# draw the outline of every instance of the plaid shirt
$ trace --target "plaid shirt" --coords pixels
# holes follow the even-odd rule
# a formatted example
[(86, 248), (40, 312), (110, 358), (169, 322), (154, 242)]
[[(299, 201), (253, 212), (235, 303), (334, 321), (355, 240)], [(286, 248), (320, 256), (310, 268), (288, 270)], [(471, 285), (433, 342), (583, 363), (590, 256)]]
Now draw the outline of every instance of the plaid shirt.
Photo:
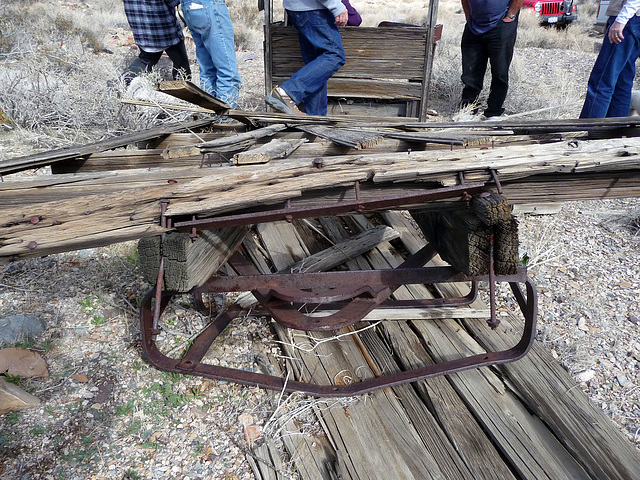
[(134, 37), (135, 43), (144, 50), (155, 51), (161, 51), (175, 44), (184, 39), (183, 33), (177, 18), (175, 8), (180, 0), (124, 0), (124, 9)]

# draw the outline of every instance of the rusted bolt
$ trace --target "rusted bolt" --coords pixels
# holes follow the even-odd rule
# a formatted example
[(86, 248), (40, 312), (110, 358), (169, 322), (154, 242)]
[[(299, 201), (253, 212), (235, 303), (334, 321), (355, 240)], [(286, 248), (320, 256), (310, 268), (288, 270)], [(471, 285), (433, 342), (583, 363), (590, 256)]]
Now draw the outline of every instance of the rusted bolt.
[(36, 224), (40, 222), (41, 218), (42, 217), (37, 216), (33, 216), (30, 220), (30, 223), (35, 225)]
[(465, 191), (462, 195), (461, 200), (467, 202), (469, 202), (472, 198), (473, 197), (466, 192)]
[(173, 179), (169, 179), (167, 182), (170, 184), (177, 184), (178, 182), (177, 180)]
[(285, 219), (288, 223), (292, 223), (293, 219), (293, 216), (291, 215), (287, 215), (286, 214)]
[(30, 250), (34, 250), (38, 245), (39, 244), (35, 241), (32, 241), (28, 243), (27, 246)]
[(323, 167), (323, 160), (321, 157), (317, 157), (313, 159), (313, 166), (314, 166), (319, 169)]

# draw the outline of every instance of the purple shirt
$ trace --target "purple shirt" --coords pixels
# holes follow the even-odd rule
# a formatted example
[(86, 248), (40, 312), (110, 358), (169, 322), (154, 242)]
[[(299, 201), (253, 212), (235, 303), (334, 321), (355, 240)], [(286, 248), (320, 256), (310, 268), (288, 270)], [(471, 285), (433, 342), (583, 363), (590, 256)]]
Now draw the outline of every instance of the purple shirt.
[(347, 10), (348, 14), (348, 19), (347, 26), (358, 26), (361, 24), (362, 20), (361, 16), (356, 10), (349, 2), (348, 0), (342, 0), (342, 2), (345, 6)]

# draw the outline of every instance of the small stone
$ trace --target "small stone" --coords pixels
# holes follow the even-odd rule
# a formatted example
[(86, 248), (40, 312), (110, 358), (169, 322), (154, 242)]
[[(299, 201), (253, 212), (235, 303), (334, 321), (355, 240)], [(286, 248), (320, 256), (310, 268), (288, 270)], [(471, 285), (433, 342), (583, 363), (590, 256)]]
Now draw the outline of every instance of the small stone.
[(629, 314), (631, 315), (628, 315), (627, 319), (631, 322), (636, 325), (640, 324), (640, 318), (636, 317), (638, 316), (633, 315)]
[(249, 425), (244, 427), (244, 432), (245, 440), (248, 445), (252, 445), (255, 440), (260, 437), (261, 433), (261, 427), (257, 425)]
[(75, 374), (73, 375), (72, 376), (72, 380), (73, 379), (80, 383), (86, 383), (89, 381), (87, 375), (85, 374)]
[(582, 383), (587, 382), (591, 380), (595, 377), (596, 373), (596, 372), (590, 369), (589, 369), (575, 375), (575, 379), (579, 382)]
[(0, 345), (5, 343), (11, 345), (23, 340), (31, 339), (40, 335), (45, 332), (45, 322), (36, 316), (24, 314), (6, 316), (0, 319)]
[(238, 423), (244, 427), (245, 427), (254, 423), (254, 420), (252, 415), (246, 412), (241, 414), (238, 418)]
[(577, 323), (577, 328), (585, 332), (588, 331), (588, 327), (586, 321), (587, 320), (583, 317), (580, 317)]
[(616, 378), (619, 384), (624, 388), (625, 388), (631, 385), (633, 383), (627, 379), (626, 376), (622, 375), (617, 375)]

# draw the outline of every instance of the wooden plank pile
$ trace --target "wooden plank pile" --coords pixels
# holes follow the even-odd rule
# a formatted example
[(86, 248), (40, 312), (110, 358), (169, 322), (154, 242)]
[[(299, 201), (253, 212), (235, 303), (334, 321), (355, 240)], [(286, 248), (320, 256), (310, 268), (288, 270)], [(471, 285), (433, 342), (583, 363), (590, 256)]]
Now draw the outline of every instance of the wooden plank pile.
[[(489, 479), (501, 478), (538, 479), (626, 479), (640, 476), (640, 454), (601, 410), (597, 409), (544, 348), (536, 343), (524, 359), (494, 368), (482, 368), (374, 392), (357, 399), (321, 402), (294, 396), (280, 400), (283, 411), (313, 409), (323, 430), (312, 435), (305, 432), (305, 423), (292, 416), (283, 415), (281, 436), (301, 478), (326, 479), (404, 478)], [(333, 384), (354, 381), (478, 353), (508, 348), (519, 338), (522, 323), (515, 317), (507, 317), (496, 330), (491, 330), (483, 319), (439, 317), (436, 311), (432, 318), (362, 324), (333, 333), (291, 331), (275, 325), (288, 360), (287, 369), (295, 379)], [(312, 227), (320, 229), (334, 242), (343, 241), (353, 233), (373, 228), (372, 220), (392, 228), (400, 235), (398, 240), (382, 242), (366, 254), (346, 260), (343, 266), (355, 270), (397, 267), (403, 259), (399, 252), (416, 253), (426, 242), (408, 215), (401, 212), (385, 212), (381, 215), (315, 219)], [(258, 237), (247, 237), (243, 246), (263, 273), (269, 273), (267, 262), (280, 271), (321, 248), (307, 222), (257, 225)], [(257, 479), (284, 478), (276, 467), (281, 460), (267, 441), (253, 450), (254, 471)], [(434, 286), (411, 285), (399, 288), (393, 295), (395, 299), (432, 298)], [(461, 295), (458, 285), (436, 285), (436, 294)], [(487, 314), (481, 300), (470, 306)]]
[[(640, 138), (586, 139), (586, 132), (637, 127), (640, 118), (594, 121), (447, 124), (427, 124), (395, 119), (305, 118), (259, 112), (224, 111), (224, 105), (211, 101), (207, 105), (243, 122), (236, 124), (215, 124), (215, 118), (17, 159), (0, 159), (0, 173), (6, 174), (50, 164), (58, 174), (24, 177), (7, 175), (0, 184), (0, 262), (142, 238), (147, 278), (155, 279), (161, 255), (171, 267), (163, 279), (169, 288), (185, 292), (215, 272), (239, 246), (262, 273), (291, 270), (318, 271), (336, 267), (353, 270), (394, 268), (427, 242), (411, 217), (398, 209), (410, 207), (431, 242), (442, 241), (440, 220), (458, 225), (448, 244), (468, 243), (474, 235), (485, 239), (484, 227), (514, 229), (506, 201), (492, 205), (477, 198), (475, 206), (458, 198), (369, 213), (259, 224), (250, 232), (245, 226), (184, 233), (174, 232), (167, 220), (212, 219), (225, 215), (330, 204), (473, 183), (502, 194), (509, 204), (633, 196), (640, 195)], [(486, 479), (505, 478), (640, 479), (640, 455), (601, 411), (595, 408), (542, 347), (536, 344), (525, 359), (496, 368), (483, 368), (383, 390), (342, 402), (306, 402), (321, 421), (322, 431), (309, 436), (292, 416), (281, 416), (282, 439), (303, 479), (337, 479), (393, 478)], [(507, 317), (494, 332), (486, 325), (487, 309), (480, 301), (468, 307), (395, 312), (396, 316), (374, 312), (361, 323), (335, 333), (297, 332), (274, 325), (289, 361), (284, 365), (274, 358), (271, 363), (298, 380), (332, 384), (350, 382), (482, 352), (504, 350), (520, 337), (521, 321)], [(280, 459), (270, 438), (253, 452), (255, 478), (281, 479)], [(461, 295), (457, 284), (404, 285), (392, 295), (399, 300)], [(203, 94), (191, 86), (168, 85), (181, 98), (197, 99)], [(517, 248), (517, 233), (512, 232), (503, 249)], [(452, 246), (447, 260), (455, 264), (460, 250)], [(256, 300), (245, 294), (238, 301), (249, 307)], [(142, 142), (146, 148), (113, 150)], [(471, 208), (482, 225), (463, 213)], [(468, 251), (458, 265), (470, 267)]]
[[(588, 140), (573, 137), (550, 143), (538, 143), (537, 130), (547, 142), (551, 126), (546, 122), (511, 125), (485, 122), (462, 128), (451, 124), (371, 123), (360, 123), (359, 119), (303, 118), (259, 113), (230, 111), (228, 116), (243, 117), (247, 124), (213, 126), (214, 119), (167, 127), (122, 138), (0, 162), (0, 173), (9, 173), (50, 164), (68, 173), (24, 178), (5, 177), (0, 187), (0, 264), (7, 261), (152, 236), (169, 230), (160, 226), (161, 201), (167, 202), (166, 214), (173, 217), (210, 217), (264, 206), (301, 205), (354, 199), (356, 182), (360, 193), (368, 198), (421, 189), (477, 182), (495, 190), (497, 177), (510, 204), (637, 195), (640, 188), (639, 138)], [(112, 149), (152, 138), (165, 139), (144, 150)], [(185, 140), (200, 136), (194, 128), (206, 126), (215, 132), (195, 143), (185, 145)], [(574, 122), (554, 127), (561, 131), (595, 128), (592, 124)], [(286, 145), (273, 155), (263, 146), (274, 140), (284, 140)], [(521, 134), (512, 139), (506, 132), (529, 133), (526, 145)], [(193, 133), (178, 135), (175, 147), (170, 139), (182, 129)], [(261, 122), (268, 125), (255, 130), (245, 125)], [(487, 147), (471, 148), (483, 142)], [(632, 119), (617, 126), (632, 124)], [(253, 161), (265, 162), (259, 167)]]

